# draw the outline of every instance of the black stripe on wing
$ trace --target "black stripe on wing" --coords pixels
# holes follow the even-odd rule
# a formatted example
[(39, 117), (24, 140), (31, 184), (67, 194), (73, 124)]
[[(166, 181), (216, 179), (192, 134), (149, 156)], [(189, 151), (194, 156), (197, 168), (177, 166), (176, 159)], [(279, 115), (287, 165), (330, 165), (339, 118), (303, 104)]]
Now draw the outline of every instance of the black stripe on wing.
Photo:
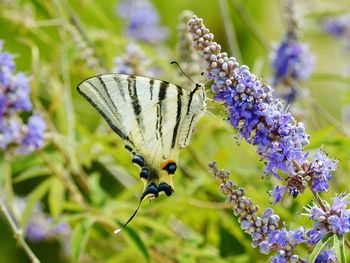
[(154, 79), (150, 79), (150, 83), (149, 81), (150, 85), (150, 101), (154, 100), (153, 99), (153, 91), (154, 83)]
[(173, 133), (172, 141), (171, 146), (172, 150), (175, 146), (176, 140), (178, 132), (179, 125), (181, 120), (181, 116), (182, 102), (182, 94), (183, 96), (182, 88), (178, 86), (177, 87), (177, 107), (176, 122)]
[(130, 98), (132, 102), (132, 105), (135, 116), (136, 119), (141, 133), (142, 136), (145, 129), (145, 127), (143, 123), (143, 119), (141, 115), (142, 109), (140, 105), (138, 96), (137, 92), (136, 83), (136, 78), (133, 76), (131, 76), (127, 79), (128, 83), (128, 90)]
[(163, 146), (163, 136), (162, 127), (163, 111), (165, 107), (163, 107), (163, 101), (165, 100), (168, 86), (169, 86), (169, 83), (164, 81), (163, 80), (160, 84), (159, 88), (158, 101), (157, 106), (158, 104), (157, 111), (157, 115), (156, 130), (157, 132), (156, 134), (158, 141), (160, 138)]
[[(122, 132), (116, 125), (114, 125), (112, 121), (101, 108), (97, 106), (97, 104), (79, 87), (82, 85), (87, 85), (83, 83), (77, 87), (78, 92), (98, 111), (103, 117), (114, 132), (116, 132), (121, 138), (130, 142), (131, 143), (132, 143), (129, 139), (127, 135)], [(104, 97), (105, 96), (102, 96), (100, 92), (96, 87), (97, 86), (93, 85), (91, 81), (88, 80), (85, 82), (90, 84), (93, 89), (97, 92), (107, 105), (108, 105), (108, 103)]]

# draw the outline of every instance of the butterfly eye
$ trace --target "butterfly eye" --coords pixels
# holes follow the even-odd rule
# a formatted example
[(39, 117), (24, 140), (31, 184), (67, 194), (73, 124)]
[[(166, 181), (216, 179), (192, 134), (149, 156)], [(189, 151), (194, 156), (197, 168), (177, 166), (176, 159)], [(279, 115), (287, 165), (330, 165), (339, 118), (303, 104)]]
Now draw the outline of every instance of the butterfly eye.
[(168, 196), (169, 196), (174, 192), (171, 186), (166, 183), (161, 183), (158, 188), (158, 192), (162, 192), (162, 191)]
[(174, 174), (177, 168), (177, 166), (175, 162), (168, 162), (163, 168), (164, 171), (165, 169), (168, 173), (169, 174)]
[(139, 155), (134, 155), (132, 159), (132, 163), (136, 164), (140, 167), (143, 167), (144, 165), (144, 159)]
[(140, 177), (143, 178), (147, 180), (148, 178), (148, 172), (147, 168), (142, 168), (141, 172), (140, 173)]

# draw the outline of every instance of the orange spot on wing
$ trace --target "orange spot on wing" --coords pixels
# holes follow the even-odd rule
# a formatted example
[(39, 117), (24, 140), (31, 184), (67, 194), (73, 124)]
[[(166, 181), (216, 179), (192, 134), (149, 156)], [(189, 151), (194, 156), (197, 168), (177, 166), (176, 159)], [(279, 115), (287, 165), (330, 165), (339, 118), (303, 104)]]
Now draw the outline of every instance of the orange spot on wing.
[(173, 160), (163, 160), (165, 161), (161, 161), (160, 164), (161, 169), (163, 169), (164, 170), (167, 165), (170, 164), (175, 164), (177, 163)]

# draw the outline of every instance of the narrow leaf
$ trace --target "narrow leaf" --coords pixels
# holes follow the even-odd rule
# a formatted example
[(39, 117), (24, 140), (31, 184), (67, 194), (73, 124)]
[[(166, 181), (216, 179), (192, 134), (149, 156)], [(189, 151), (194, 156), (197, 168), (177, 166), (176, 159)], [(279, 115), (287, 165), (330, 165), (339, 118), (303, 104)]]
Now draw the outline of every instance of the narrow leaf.
[(49, 206), (51, 214), (54, 219), (57, 219), (61, 213), (62, 209), (62, 206), (64, 201), (65, 189), (62, 183), (59, 179), (55, 178), (54, 177), (51, 181), (50, 189), (48, 198)]
[(147, 248), (142, 240), (136, 232), (130, 228), (125, 228), (124, 231), (126, 231), (126, 232), (136, 246), (140, 251), (147, 261), (148, 262), (150, 261), (150, 257)]
[(13, 181), (14, 183), (18, 183), (26, 180), (41, 176), (45, 175), (50, 174), (50, 169), (45, 166), (35, 166), (27, 169), (14, 178)]
[(79, 259), (86, 246), (90, 233), (92, 227), (95, 221), (92, 219), (88, 219), (85, 221), (83, 221), (76, 225), (76, 226), (73, 231), (72, 237), (71, 258), (71, 263), (75, 263), (79, 262)]
[(0, 162), (0, 185), (2, 189), (5, 189), (6, 199), (7, 197), (7, 202), (11, 204), (14, 196), (12, 185), (12, 178), (11, 163), (5, 160), (4, 160)]
[(334, 235), (334, 244), (335, 254), (338, 260), (337, 262), (342, 263), (346, 263), (345, 249), (344, 242), (344, 235)]
[(323, 248), (329, 241), (330, 239), (333, 235), (333, 233), (328, 233), (330, 234), (325, 235), (325, 237), (316, 244), (312, 252), (309, 256), (308, 258), (308, 262), (313, 263)]

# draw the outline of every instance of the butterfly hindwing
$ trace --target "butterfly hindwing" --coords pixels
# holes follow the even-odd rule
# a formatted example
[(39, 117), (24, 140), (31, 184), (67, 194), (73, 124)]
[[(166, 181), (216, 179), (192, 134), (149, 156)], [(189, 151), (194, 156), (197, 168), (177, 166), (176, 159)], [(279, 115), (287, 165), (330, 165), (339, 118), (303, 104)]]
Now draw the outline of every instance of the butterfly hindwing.
[[(170, 162), (176, 163), (178, 158), (179, 149), (184, 147), (188, 144), (195, 124), (199, 119), (204, 111), (206, 101), (204, 90), (193, 90), (190, 92), (176, 85), (163, 81), (140, 76), (117, 74), (106, 74), (87, 79), (78, 85), (78, 90), (101, 114), (112, 128), (125, 142), (129, 151), (142, 157), (150, 175), (151, 173), (152, 183), (159, 184), (164, 181), (168, 184), (172, 185), (171, 178), (173, 174), (167, 174), (160, 170)], [(148, 178), (146, 185), (151, 182)]]

